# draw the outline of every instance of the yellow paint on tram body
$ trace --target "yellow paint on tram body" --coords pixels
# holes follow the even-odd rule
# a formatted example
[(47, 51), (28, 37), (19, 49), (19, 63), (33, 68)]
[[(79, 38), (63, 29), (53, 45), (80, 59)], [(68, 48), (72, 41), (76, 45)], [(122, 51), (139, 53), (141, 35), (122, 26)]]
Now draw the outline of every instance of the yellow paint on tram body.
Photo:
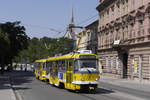
[[(81, 55), (91, 55), (98, 57), (94, 54), (80, 54), (76, 53), (78, 54), (70, 54), (57, 57), (53, 57), (46, 59), (36, 60), (35, 63), (39, 63), (39, 68), (35, 69), (35, 77), (39, 78), (41, 80), (49, 80), (50, 84), (57, 85), (55, 86), (59, 86), (63, 85), (64, 87), (64, 88), (72, 90), (80, 90), (85, 87), (84, 86), (84, 85), (89, 87), (89, 89), (95, 89), (97, 88), (97, 84), (93, 82), (97, 82), (97, 81), (99, 78), (99, 74), (98, 72), (92, 73), (88, 73), (74, 72), (73, 65), (70, 66), (69, 63), (69, 61), (75, 59), (79, 59)], [(49, 77), (48, 78), (44, 77), (47, 73), (47, 71), (43, 69), (43, 63), (56, 62), (62, 61), (63, 60), (67, 62), (65, 66), (66, 66), (66, 68), (65, 72), (60, 73), (62, 74), (61, 77), (63, 77), (61, 80), (58, 74), (58, 65), (52, 67), (52, 65), (48, 67), (52, 68), (56, 68), (55, 69), (51, 69), (49, 73)], [(52, 75), (55, 74), (57, 75)], [(57, 69), (57, 71), (56, 70)]]

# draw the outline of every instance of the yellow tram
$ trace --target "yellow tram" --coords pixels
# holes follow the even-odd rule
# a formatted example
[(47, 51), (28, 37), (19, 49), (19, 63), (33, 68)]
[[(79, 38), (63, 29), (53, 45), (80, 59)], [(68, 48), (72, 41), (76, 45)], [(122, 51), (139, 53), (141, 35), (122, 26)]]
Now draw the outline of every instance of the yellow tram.
[(99, 74), (97, 61), (97, 57), (95, 54), (91, 54), (91, 52), (87, 50), (83, 50), (85, 51), (75, 52), (77, 53), (72, 53), (65, 55), (54, 57), (48, 58), (46, 61), (46, 66), (48, 70), (45, 71), (49, 72), (49, 76), (48, 81), (49, 79), (50, 84), (52, 84), (59, 87), (71, 90), (95, 90), (97, 87), (98, 86)]
[(45, 78), (46, 74), (46, 59), (39, 59), (41, 60), (36, 60), (35, 63), (34, 71), (35, 77), (41, 80), (46, 80), (46, 76)]

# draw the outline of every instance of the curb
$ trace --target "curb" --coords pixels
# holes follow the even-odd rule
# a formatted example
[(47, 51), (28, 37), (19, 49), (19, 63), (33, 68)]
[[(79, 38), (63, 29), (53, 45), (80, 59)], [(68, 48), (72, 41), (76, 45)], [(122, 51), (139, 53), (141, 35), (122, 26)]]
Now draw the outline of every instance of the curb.
[(18, 100), (16, 97), (14, 92), (12, 88), (10, 91), (11, 91), (11, 100)]
[[(101, 82), (106, 83), (124, 88), (129, 88), (129, 89), (133, 89), (138, 91), (145, 91), (145, 92), (149, 92), (150, 93), (150, 90), (146, 90), (146, 88), (149, 88), (150, 86), (146, 87), (146, 86), (143, 86), (143, 84), (141, 83), (139, 84), (139, 83), (137, 84), (137, 83), (134, 84), (134, 81), (133, 84), (130, 82), (129, 83), (127, 82), (127, 83), (125, 81), (122, 81), (122, 82), (121, 81), (120, 82), (115, 82), (112, 80), (111, 81), (108, 81), (108, 80), (101, 80), (99, 81), (100, 84)], [(133, 85), (133, 86), (132, 86)]]
[[(19, 100), (17, 99), (13, 87), (12, 87), (11, 82), (7, 85), (10, 86), (10, 98), (11, 100)], [(9, 78), (8, 78), (9, 79)], [(10, 81), (10, 80), (9, 81)]]
[(11, 76), (9, 76), (10, 88), (11, 86), (12, 94), (12, 100), (23, 100), (21, 96), (17, 90), (15, 90), (15, 86), (14, 88)]
[[(16, 97), (11, 83), (10, 76), (0, 76), (0, 79), (4, 80), (4, 81), (8, 81), (6, 82), (5, 86), (9, 87), (6, 90), (7, 90), (7, 92), (3, 92), (3, 95), (5, 96), (5, 95), (7, 96), (5, 99), (7, 98), (8, 100), (17, 100), (17, 98)], [(9, 99), (8, 98), (9, 98)]]
[(13, 90), (16, 100), (23, 100), (21, 96), (17, 90)]

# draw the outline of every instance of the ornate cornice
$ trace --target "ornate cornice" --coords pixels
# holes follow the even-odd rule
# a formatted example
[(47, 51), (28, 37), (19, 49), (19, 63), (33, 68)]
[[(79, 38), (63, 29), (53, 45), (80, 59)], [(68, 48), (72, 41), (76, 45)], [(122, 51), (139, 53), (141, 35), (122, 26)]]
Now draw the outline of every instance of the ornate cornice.
[(134, 10), (123, 16), (118, 18), (117, 19), (110, 22), (106, 24), (99, 28), (99, 29), (101, 32), (107, 30), (111, 28), (116, 27), (115, 29), (117, 29), (121, 27), (122, 26), (129, 24), (132, 24), (130, 25), (134, 24), (136, 17), (139, 21), (140, 20), (144, 19), (141, 17), (145, 17), (143, 15), (147, 13), (149, 13), (149, 17), (150, 15), (150, 3), (146, 5), (144, 5), (140, 7), (136, 10)]
[(117, 0), (104, 0), (101, 2), (100, 3), (96, 8), (99, 12), (100, 12), (109, 6), (114, 2)]

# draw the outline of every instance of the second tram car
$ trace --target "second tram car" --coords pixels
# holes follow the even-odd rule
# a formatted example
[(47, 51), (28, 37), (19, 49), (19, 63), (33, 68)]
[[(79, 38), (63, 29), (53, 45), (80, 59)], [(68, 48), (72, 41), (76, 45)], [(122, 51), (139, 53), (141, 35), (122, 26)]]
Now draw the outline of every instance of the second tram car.
[(46, 59), (39, 59), (41, 60), (36, 60), (35, 62), (35, 66), (34, 71), (35, 77), (41, 80), (46, 80), (46, 76), (45, 78), (46, 74)]

